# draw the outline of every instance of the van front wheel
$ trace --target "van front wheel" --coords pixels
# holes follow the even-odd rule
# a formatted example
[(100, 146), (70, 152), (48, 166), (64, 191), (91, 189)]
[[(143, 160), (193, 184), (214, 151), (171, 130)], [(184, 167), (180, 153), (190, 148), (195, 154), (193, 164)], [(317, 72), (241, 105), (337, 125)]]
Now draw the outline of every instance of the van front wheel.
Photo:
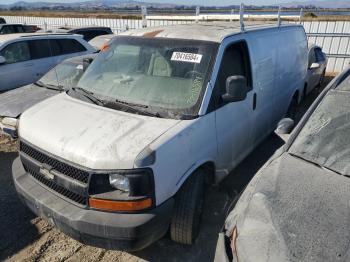
[(201, 216), (203, 208), (204, 180), (204, 173), (199, 170), (193, 173), (187, 180), (183, 185), (177, 194), (175, 198), (175, 203), (174, 210), (170, 226), (170, 235), (172, 240), (178, 243), (190, 245), (194, 243), (195, 240), (198, 235), (199, 231)]

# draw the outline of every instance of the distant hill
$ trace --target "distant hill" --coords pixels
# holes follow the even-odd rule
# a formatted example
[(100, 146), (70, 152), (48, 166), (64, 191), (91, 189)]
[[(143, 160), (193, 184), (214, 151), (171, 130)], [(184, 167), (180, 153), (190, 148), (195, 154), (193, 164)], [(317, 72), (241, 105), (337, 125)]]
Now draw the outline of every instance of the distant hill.
[[(36, 2), (30, 2), (22, 1), (11, 4), (0, 4), (0, 8), (4, 9), (13, 8), (36, 9), (47, 8), (54, 9), (55, 7), (78, 8), (82, 9), (105, 8), (131, 8), (142, 5), (150, 7), (155, 7), (160, 9), (165, 8), (173, 8), (184, 5), (168, 4), (162, 4), (158, 3), (146, 2), (134, 0), (89, 0), (85, 1), (83, 0), (79, 0), (69, 3), (61, 3), (57, 0), (56, 3), (40, 1)], [(289, 0), (282, 1), (283, 7), (290, 7), (313, 6), (323, 8), (350, 8), (350, 0), (312, 0), (302, 1), (298, 0), (289, 2)], [(261, 5), (254, 6), (250, 5), (250, 7), (261, 7)], [(270, 8), (274, 6), (264, 6)], [(228, 9), (231, 7), (227, 7)]]
[(329, 1), (325, 0), (316, 0), (312, 1), (296, 1), (285, 3), (283, 3), (283, 7), (289, 7), (308, 6), (315, 6), (321, 8), (350, 8), (350, 0), (333, 0)]
[(0, 8), (15, 8), (13, 7), (30, 9), (47, 8), (53, 8), (58, 6), (62, 7), (77, 8), (83, 8), (106, 7), (118, 7), (122, 8), (133, 7), (143, 5), (147, 6), (168, 7), (174, 7), (177, 5), (169, 4), (161, 4), (130, 0), (92, 0), (88, 1), (80, 1), (68, 3), (52, 2), (30, 2), (22, 1), (11, 4), (0, 4)]

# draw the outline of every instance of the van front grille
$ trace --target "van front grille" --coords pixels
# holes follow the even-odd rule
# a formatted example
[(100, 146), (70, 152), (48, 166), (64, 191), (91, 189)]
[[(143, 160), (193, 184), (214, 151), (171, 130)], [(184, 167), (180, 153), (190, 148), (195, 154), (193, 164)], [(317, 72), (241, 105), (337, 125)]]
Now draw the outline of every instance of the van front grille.
[(87, 206), (87, 197), (80, 195), (65, 188), (57, 184), (52, 180), (50, 180), (46, 178), (38, 172), (37, 171), (35, 167), (33, 167), (29, 164), (23, 161), (22, 161), (24, 168), (26, 171), (28, 173), (35, 179), (45, 186), (54, 191), (60, 195), (82, 206)]
[(55, 170), (62, 174), (72, 178), (81, 182), (85, 184), (87, 184), (89, 179), (89, 173), (85, 171), (72, 166), (55, 159), (48, 155), (39, 151), (31, 146), (27, 144), (22, 141), (20, 141), (20, 152), (24, 153), (25, 154), (31, 158), (42, 164), (46, 164), (53, 168)]

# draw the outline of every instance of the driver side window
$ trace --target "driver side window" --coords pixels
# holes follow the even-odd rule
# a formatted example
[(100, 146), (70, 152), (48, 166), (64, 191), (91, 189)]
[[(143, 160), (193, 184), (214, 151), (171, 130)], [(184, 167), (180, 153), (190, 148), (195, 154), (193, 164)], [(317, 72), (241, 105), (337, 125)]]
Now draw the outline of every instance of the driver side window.
[(220, 96), (226, 92), (226, 79), (231, 76), (236, 76), (238, 75), (246, 77), (247, 81), (247, 87), (249, 92), (252, 88), (251, 77), (250, 63), (248, 50), (246, 42), (240, 42), (231, 45), (227, 47), (224, 53), (221, 63), (216, 82), (215, 89), (219, 91)]

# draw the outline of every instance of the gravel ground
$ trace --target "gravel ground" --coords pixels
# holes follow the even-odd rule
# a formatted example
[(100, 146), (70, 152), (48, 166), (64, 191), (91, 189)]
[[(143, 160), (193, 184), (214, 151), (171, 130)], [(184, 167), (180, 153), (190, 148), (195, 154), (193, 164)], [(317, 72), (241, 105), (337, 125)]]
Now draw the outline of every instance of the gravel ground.
[[(129, 253), (118, 251), (109, 251), (84, 245), (70, 238), (51, 226), (45, 221), (37, 217), (21, 204), (15, 192), (11, 176), (11, 165), (16, 156), (16, 143), (0, 135), (0, 230), (1, 234), (0, 249), (0, 261), (107, 261), (213, 261), (217, 236), (224, 222), (229, 204), (232, 200), (247, 184), (256, 172), (279, 147), (283, 145), (282, 141), (275, 135), (271, 135), (226, 178), (220, 185), (208, 188), (206, 198), (200, 234), (195, 244), (191, 247), (178, 245), (172, 242), (168, 235), (142, 251)], [(298, 116), (299, 120), (322, 88), (317, 88), (302, 102)], [(331, 79), (328, 76), (326, 83)]]

